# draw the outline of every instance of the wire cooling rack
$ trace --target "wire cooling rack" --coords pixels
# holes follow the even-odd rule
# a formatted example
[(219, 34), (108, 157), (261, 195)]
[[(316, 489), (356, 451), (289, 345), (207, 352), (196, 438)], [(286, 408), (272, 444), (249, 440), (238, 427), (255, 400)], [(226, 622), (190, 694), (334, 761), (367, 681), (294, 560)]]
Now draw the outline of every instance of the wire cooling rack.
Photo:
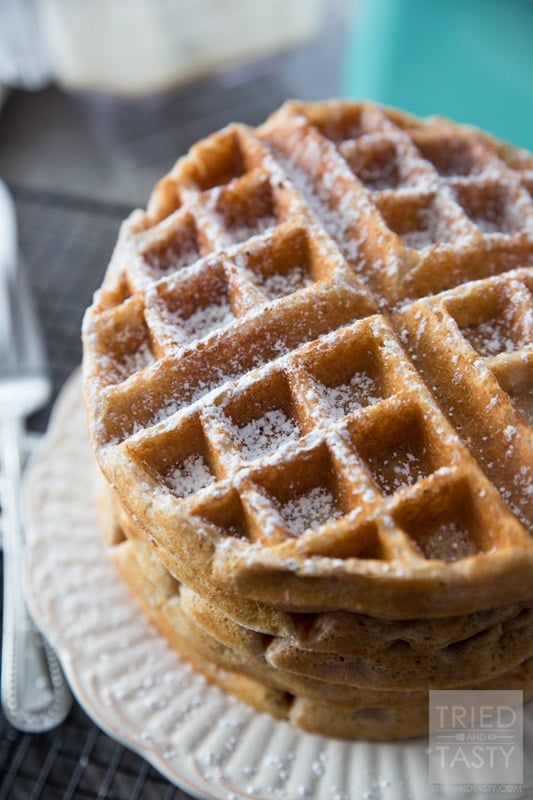
[(15, 188), (13, 192), (16, 204), (21, 258), (27, 270), (44, 334), (53, 383), (53, 394), (50, 404), (32, 417), (29, 426), (31, 430), (45, 431), (51, 407), (65, 381), (81, 361), (82, 350), (80, 331), (84, 310), (90, 304), (93, 292), (100, 283), (116, 240), (120, 224), (130, 211), (127, 207), (107, 205), (60, 195)]
[[(119, 225), (130, 209), (13, 188), (17, 207), (21, 255), (26, 265), (44, 330), (54, 388), (52, 403), (64, 382), (81, 360), (80, 327), (83, 313), (101, 279), (116, 239)], [(56, 730), (43, 734), (21, 733), (10, 726), (0, 712), (0, 800), (170, 800), (186, 800), (189, 796), (168, 782), (144, 760), (107, 736), (94, 725), (76, 701), (65, 722)], [(51, 404), (31, 418), (29, 427), (33, 432), (45, 431)]]

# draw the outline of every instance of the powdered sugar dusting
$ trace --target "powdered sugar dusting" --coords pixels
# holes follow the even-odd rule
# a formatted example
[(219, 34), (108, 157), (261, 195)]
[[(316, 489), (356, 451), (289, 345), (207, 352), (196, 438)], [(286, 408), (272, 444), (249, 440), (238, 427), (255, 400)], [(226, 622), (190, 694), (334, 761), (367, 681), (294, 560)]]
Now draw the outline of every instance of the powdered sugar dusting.
[(430, 232), (426, 227), (422, 229), (414, 230), (402, 234), (403, 243), (410, 249), (421, 249), (433, 245), (433, 239)]
[(483, 233), (490, 234), (499, 232), (501, 226), (498, 222), (490, 218), (479, 216), (477, 216), (474, 221), (477, 226)]
[(200, 256), (198, 248), (194, 241), (181, 243), (181, 246), (171, 245), (158, 252), (153, 252), (146, 256), (146, 260), (149, 265), (154, 276), (157, 279), (172, 272), (177, 271), (189, 265), (192, 265)]
[(309, 491), (290, 500), (282, 506), (281, 513), (284, 520), (293, 536), (298, 536), (309, 530), (317, 528), (329, 521), (339, 518), (342, 514), (334, 498), (330, 492), (323, 487), (314, 487)]
[(355, 372), (350, 381), (333, 387), (322, 385), (321, 391), (329, 406), (333, 417), (339, 418), (355, 411), (367, 405), (372, 405), (383, 399), (380, 393), (376, 383), (367, 373), (361, 372)]
[(504, 320), (495, 318), (464, 328), (461, 332), (479, 354), (483, 356), (492, 356), (505, 352), (509, 353), (516, 349), (516, 345), (512, 333)]
[(299, 435), (299, 429), (293, 419), (287, 416), (282, 409), (268, 410), (261, 416), (239, 427), (233, 426), (232, 431), (233, 437), (241, 448), (244, 457), (251, 460), (272, 453), (290, 441), (295, 441)]
[(422, 249), (429, 246), (450, 240), (450, 233), (448, 227), (436, 209), (432, 207), (427, 207), (419, 210), (417, 214), (418, 225), (415, 229), (401, 233), (401, 237), (405, 245), (412, 249)]
[(219, 302), (208, 305), (195, 311), (192, 315), (185, 319), (177, 314), (173, 315), (173, 323), (181, 335), (180, 338), (185, 338), (186, 341), (191, 341), (202, 338), (211, 332), (232, 323), (235, 319), (233, 312), (227, 299), (223, 298)]
[(513, 214), (512, 207), (509, 206), (502, 192), (494, 192), (468, 198), (465, 207), (466, 213), (475, 224), (483, 233), (490, 234), (501, 232), (502, 233), (510, 233), (515, 229), (517, 224), (520, 224), (519, 215)]
[(255, 236), (260, 235), (276, 225), (277, 221), (275, 217), (270, 215), (266, 215), (250, 221), (245, 222), (232, 226), (229, 230), (231, 238), (235, 243), (243, 242)]
[(296, 265), (284, 273), (278, 272), (265, 276), (261, 283), (262, 288), (268, 296), (272, 299), (288, 295), (300, 289), (311, 285), (313, 282), (304, 265)]
[[(354, 234), (353, 227), (355, 216), (355, 209), (359, 209), (362, 204), (362, 200), (349, 191), (344, 194), (337, 208), (333, 208), (328, 192), (323, 185), (315, 185), (306, 171), (278, 152), (281, 163), (301, 195), (304, 202), (341, 249), (346, 258), (352, 262), (356, 262), (359, 257), (359, 243)], [(322, 156), (321, 152), (316, 142), (309, 140), (306, 145), (307, 150), (305, 157), (319, 164)], [(327, 181), (327, 170), (323, 178)]]
[(477, 158), (471, 147), (466, 141), (454, 141), (443, 138), (428, 143), (420, 142), (415, 143), (421, 151), (424, 158), (431, 162), (441, 176), (447, 177), (464, 176), (481, 172), (484, 165)]
[(114, 370), (119, 381), (124, 380), (135, 373), (140, 371), (154, 361), (148, 342), (144, 341), (135, 350), (125, 353), (121, 360), (115, 359), (113, 361)]
[(371, 160), (358, 169), (354, 169), (354, 171), (367, 187), (375, 191), (380, 191), (388, 189), (396, 188), (399, 182), (397, 165), (393, 158), (378, 160)]
[(192, 454), (182, 462), (176, 466), (166, 474), (165, 481), (168, 487), (179, 496), (184, 498), (213, 483), (214, 477), (201, 454)]
[(445, 522), (429, 531), (423, 542), (419, 543), (420, 548), (423, 552), (426, 558), (443, 560), (448, 563), (476, 554), (476, 548), (469, 533), (458, 521), (452, 520), (453, 521)]
[(373, 477), (385, 493), (391, 494), (415, 483), (426, 474), (419, 456), (404, 446), (389, 451), (386, 458), (372, 460), (370, 464)]

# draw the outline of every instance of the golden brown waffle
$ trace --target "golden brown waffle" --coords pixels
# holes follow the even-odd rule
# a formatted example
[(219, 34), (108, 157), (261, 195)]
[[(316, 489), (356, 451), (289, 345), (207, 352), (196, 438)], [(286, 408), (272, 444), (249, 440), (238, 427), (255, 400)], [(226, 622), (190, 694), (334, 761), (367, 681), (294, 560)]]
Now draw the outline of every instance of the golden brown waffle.
[[(220, 590), (205, 581), (199, 573), (189, 573), (187, 569), (179, 570), (180, 563), (168, 557), (166, 550), (158, 549), (158, 556), (162, 564), (173, 570), (174, 577), (183, 584), (180, 596), (183, 609), (203, 627), (207, 627), (216, 638), (215, 627), (220, 632), (226, 621), (251, 632), (273, 638), (282, 638), (298, 649), (322, 653), (331, 653), (341, 656), (356, 656), (369, 659), (399, 643), (410, 646), (414, 654), (432, 654), (476, 637), (497, 626), (505, 626), (518, 618), (527, 618), (533, 606), (533, 602), (509, 605), (467, 615), (433, 619), (388, 619), (341, 611), (331, 611), (311, 613), (292, 613), (258, 601), (251, 601), (234, 592)], [(120, 543), (126, 537), (136, 544), (145, 542), (145, 534), (125, 513), (115, 494), (102, 481), (99, 487), (100, 507), (100, 526), (108, 547)]]
[[(353, 614), (292, 615), (282, 612), (292, 620), (291, 635), (276, 634), (258, 627), (265, 615), (258, 612), (249, 625), (237, 621), (225, 612), (226, 605), (217, 598), (206, 599), (191, 588), (177, 582), (169, 584), (169, 574), (161, 560), (130, 523), (123, 529), (105, 515), (101, 523), (104, 531), (119, 531), (122, 535), (108, 540), (110, 545), (119, 543), (124, 534), (132, 542), (143, 573), (147, 575), (157, 567), (157, 576), (151, 580), (157, 592), (179, 591), (179, 607), (190, 623), (231, 653), (236, 661), (232, 666), (253, 671), (253, 677), (270, 675), (269, 665), (274, 668), (285, 690), (294, 692), (294, 675), (324, 682), (314, 694), (319, 697), (347, 699), (336, 685), (331, 697), (332, 684), (370, 690), (385, 690), (389, 693), (396, 691), (451, 688), (482, 680), (488, 675), (497, 675), (533, 656), (533, 608), (516, 606), (493, 610), (492, 615), (475, 615), (475, 619), (438, 620), (445, 632), (436, 635), (436, 641), (429, 641), (430, 626), (425, 632), (424, 648), (419, 646), (420, 632), (427, 620), (411, 622), (411, 636), (414, 628), (415, 646), (408, 641), (410, 630), (409, 621), (390, 621)], [(312, 630), (326, 630), (329, 636), (317, 642)], [(450, 631), (454, 631), (457, 638), (445, 647), (441, 639), (450, 638)], [(336, 645), (340, 652), (328, 650), (325, 643)], [(310, 689), (298, 686), (300, 693), (306, 694)], [(470, 624), (472, 635), (464, 635)], [(302, 643), (305, 629), (310, 633)]]
[(533, 527), (533, 269), (518, 270), (480, 282), (469, 283), (459, 289), (417, 302), (397, 315), (396, 325), (403, 330), (403, 338), (417, 366), (464, 440), (468, 441), (471, 451), (516, 516), (532, 534)]
[(238, 625), (223, 614), (218, 607), (204, 600), (190, 589), (181, 588), (181, 605), (184, 612), (201, 628), (218, 641), (241, 653), (248, 659), (263, 659), (277, 670), (346, 686), (391, 690), (419, 690), (451, 688), (480, 680), (490, 674), (495, 676), (533, 656), (533, 612), (529, 609), (506, 623), (490, 627), (474, 636), (447, 647), (423, 653), (418, 652), (401, 640), (377, 650), (369, 657), (351, 656), (299, 647), (285, 637), (267, 637), (263, 634)]
[[(288, 104), (257, 131), (233, 125), (196, 146), (155, 189), (146, 212), (137, 212), (125, 223), (109, 271), (84, 322), (85, 384), (91, 435), (100, 466), (147, 540), (165, 552), (165, 563), (173, 574), (200, 574), (207, 584), (292, 611), (346, 610), (394, 618), (451, 617), (529, 599), (533, 575), (531, 528), (531, 428), (524, 413), (531, 380), (531, 281), (533, 254), (533, 158), (469, 128), (438, 119), (424, 121), (368, 104), (334, 102), (314, 105)], [(480, 362), (470, 346), (468, 329), (498, 314), (505, 297), (505, 354)], [(441, 338), (443, 290), (448, 290), (446, 307), (458, 315), (453, 338)], [(479, 313), (461, 302), (466, 293), (478, 298)], [(489, 379), (497, 388), (497, 399), (487, 399)], [(424, 329), (421, 308), (432, 320)]]
[[(197, 627), (185, 611), (183, 604), (185, 589), (169, 575), (153, 550), (141, 541), (123, 540), (110, 545), (110, 552), (117, 567), (148, 615), (175, 648), (211, 681), (235, 694), (261, 711), (267, 711), (280, 719), (286, 718), (299, 727), (325, 735), (386, 740), (418, 735), (427, 731), (428, 707), (428, 692), (361, 689), (295, 676), (272, 667), (257, 657), (244, 656), (230, 643), (224, 644)], [(471, 683), (469, 688), (522, 688), (525, 700), (533, 694), (533, 659), (528, 659), (498, 676), (477, 684)], [(114, 521), (107, 519), (107, 527), (115, 528)]]

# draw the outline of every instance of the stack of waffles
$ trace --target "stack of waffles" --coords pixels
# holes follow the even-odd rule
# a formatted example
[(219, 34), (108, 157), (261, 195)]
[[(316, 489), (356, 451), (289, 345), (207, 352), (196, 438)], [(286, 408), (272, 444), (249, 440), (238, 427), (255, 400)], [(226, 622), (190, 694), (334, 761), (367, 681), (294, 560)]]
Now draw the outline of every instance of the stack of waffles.
[(475, 130), (436, 117), (425, 121), (371, 104), (333, 101), (319, 104), (288, 103), (257, 130), (235, 124), (196, 145), (155, 188), (146, 212), (135, 211), (123, 226), (112, 261), (84, 321), (84, 379), (91, 440), (105, 483), (100, 505), (106, 543), (132, 591), (169, 641), (211, 680), (256, 706), (307, 730), (335, 736), (390, 739), (420, 734), (427, 729), (428, 688), (518, 688), (533, 696), (533, 157)]

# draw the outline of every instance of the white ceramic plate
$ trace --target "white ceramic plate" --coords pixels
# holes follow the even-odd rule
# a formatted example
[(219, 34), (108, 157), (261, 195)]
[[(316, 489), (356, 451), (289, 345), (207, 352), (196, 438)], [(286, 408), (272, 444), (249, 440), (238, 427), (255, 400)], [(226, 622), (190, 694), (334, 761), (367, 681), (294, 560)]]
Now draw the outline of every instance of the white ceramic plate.
[[(30, 521), (27, 573), (28, 600), (34, 616), (57, 650), (74, 693), (85, 710), (104, 731), (141, 754), (174, 783), (198, 798), (285, 800), (424, 800), (432, 795), (428, 775), (427, 740), (420, 739), (398, 744), (352, 743), (306, 734), (253, 710), (204, 681), (166, 643), (145, 618), (118, 577), (106, 553), (97, 529), (92, 484), (93, 461), (87, 440), (79, 374), (74, 376), (64, 389), (52, 419), (50, 430), (34, 457), (27, 474), (26, 487)], [(524, 711), (525, 753), (533, 753), (533, 703)], [(533, 762), (524, 757), (524, 784), (533, 784)]]

